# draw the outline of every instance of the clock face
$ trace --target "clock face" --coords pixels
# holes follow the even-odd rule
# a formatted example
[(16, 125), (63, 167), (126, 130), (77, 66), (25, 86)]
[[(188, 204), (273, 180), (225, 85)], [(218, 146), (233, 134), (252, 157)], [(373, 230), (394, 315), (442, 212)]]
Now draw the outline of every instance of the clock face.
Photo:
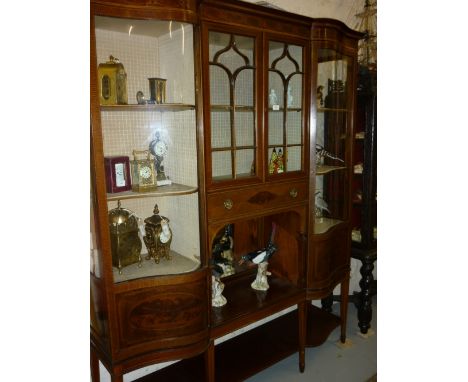
[(143, 166), (142, 168), (141, 166), (139, 173), (141, 178), (142, 178), (146, 180), (150, 178), (151, 176), (151, 169), (147, 166)]
[(162, 224), (162, 228), (159, 238), (162, 243), (167, 243), (170, 239), (172, 235), (168, 224), (163, 222)]
[(157, 141), (154, 146), (154, 150), (155, 154), (159, 156), (163, 156), (167, 151), (167, 147), (165, 143), (162, 141)]

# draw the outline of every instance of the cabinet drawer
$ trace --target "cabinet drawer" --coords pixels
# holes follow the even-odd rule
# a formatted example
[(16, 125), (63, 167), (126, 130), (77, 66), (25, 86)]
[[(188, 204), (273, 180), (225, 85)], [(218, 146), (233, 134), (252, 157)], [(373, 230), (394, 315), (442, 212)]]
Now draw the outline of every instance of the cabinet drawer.
[(291, 204), (295, 204), (306, 201), (308, 196), (308, 191), (307, 184), (304, 180), (303, 182), (298, 182), (270, 185), (264, 185), (256, 187), (248, 188), (216, 193), (208, 196), (208, 220), (215, 220), (234, 218), (238, 216), (256, 214), (262, 211), (270, 209), (286, 207)]

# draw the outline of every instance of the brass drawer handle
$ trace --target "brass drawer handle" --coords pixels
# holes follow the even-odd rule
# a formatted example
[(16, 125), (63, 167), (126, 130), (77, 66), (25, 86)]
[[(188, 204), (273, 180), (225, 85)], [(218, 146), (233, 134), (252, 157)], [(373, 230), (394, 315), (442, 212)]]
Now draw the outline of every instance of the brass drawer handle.
[(297, 189), (293, 188), (291, 190), (290, 188), (289, 194), (292, 198), (296, 198), (298, 194), (298, 193)]
[(225, 209), (229, 210), (232, 209), (233, 205), (233, 201), (231, 199), (227, 199), (224, 201), (224, 205)]

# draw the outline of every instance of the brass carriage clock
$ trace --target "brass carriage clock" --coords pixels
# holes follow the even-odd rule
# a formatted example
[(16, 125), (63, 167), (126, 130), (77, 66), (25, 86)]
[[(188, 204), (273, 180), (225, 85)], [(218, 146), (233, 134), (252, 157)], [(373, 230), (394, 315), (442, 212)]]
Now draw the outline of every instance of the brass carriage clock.
[(156, 263), (159, 263), (161, 258), (166, 258), (167, 260), (171, 260), (170, 247), (172, 240), (172, 231), (169, 225), (169, 218), (159, 215), (159, 209), (157, 203), (154, 208), (152, 216), (145, 219), (145, 232), (146, 234), (143, 239), (148, 250), (148, 256), (145, 258), (148, 260), (152, 258), (154, 259)]
[(98, 69), (98, 80), (100, 103), (102, 105), (120, 105), (128, 103), (127, 88), (127, 75), (124, 66), (119, 61), (119, 60), (111, 55), (106, 63), (99, 64)]
[(110, 210), (108, 214), (108, 218), (111, 240), (112, 264), (114, 267), (118, 268), (120, 275), (122, 272), (122, 268), (138, 262), (140, 267), (142, 262), (141, 254), (142, 244), (139, 236), (138, 223), (138, 219), (133, 211), (121, 207), (121, 203), (119, 199), (117, 208)]
[[(145, 192), (152, 191), (156, 190), (157, 186), (157, 179), (156, 172), (154, 164), (154, 160), (151, 159), (150, 152), (147, 150), (137, 151), (139, 150), (133, 150), (134, 160), (131, 161), (132, 173), (132, 190), (135, 192)], [(136, 159), (140, 154), (144, 154), (147, 156), (143, 159)]]

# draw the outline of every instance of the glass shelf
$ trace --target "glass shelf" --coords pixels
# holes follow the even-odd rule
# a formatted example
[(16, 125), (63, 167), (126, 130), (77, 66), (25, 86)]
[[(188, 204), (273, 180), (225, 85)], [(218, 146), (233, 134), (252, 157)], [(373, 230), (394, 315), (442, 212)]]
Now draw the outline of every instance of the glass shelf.
[(274, 109), (270, 107), (269, 108), (268, 110), (271, 112), (282, 112), (286, 110), (286, 111), (290, 111), (301, 112), (302, 110), (302, 108), (291, 108), (289, 107), (285, 109), (281, 107), (282, 108), (276, 109)]
[(234, 106), (226, 105), (211, 105), (211, 111), (220, 111), (218, 112), (225, 111), (229, 111), (233, 109), (238, 112), (246, 112), (250, 111), (251, 112), (255, 110), (256, 109), (252, 106), (239, 105), (232, 107)]
[(320, 218), (315, 218), (314, 230), (314, 234), (322, 234), (326, 232), (332, 228), (333, 227), (344, 221), (337, 219), (322, 217)]
[(327, 174), (334, 171), (347, 169), (346, 168), (345, 166), (335, 166), (321, 165), (316, 167), (316, 175), (322, 175)]
[(348, 112), (348, 109), (338, 108), (319, 108), (318, 107), (317, 112)]
[(162, 111), (160, 112), (167, 111), (180, 111), (191, 110), (195, 109), (195, 105), (187, 104), (178, 104), (174, 103), (175, 104), (138, 104), (116, 105), (109, 105), (101, 106), (101, 111)]
[(160, 186), (154, 191), (148, 192), (138, 192), (128, 191), (117, 193), (107, 193), (107, 200), (110, 201), (141, 198), (153, 197), (174, 196), (185, 195), (194, 193), (198, 191), (198, 187), (189, 186), (175, 183), (170, 185)]

